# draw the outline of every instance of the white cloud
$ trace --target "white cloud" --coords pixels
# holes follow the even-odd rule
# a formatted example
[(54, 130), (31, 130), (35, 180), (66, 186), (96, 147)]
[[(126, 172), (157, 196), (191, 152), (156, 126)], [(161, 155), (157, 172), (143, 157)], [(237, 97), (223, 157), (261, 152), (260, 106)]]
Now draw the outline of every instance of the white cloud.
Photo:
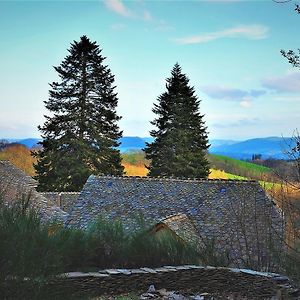
[(231, 28), (220, 31), (205, 33), (193, 36), (175, 39), (173, 40), (180, 44), (196, 44), (209, 42), (223, 38), (244, 38), (254, 40), (264, 39), (268, 37), (267, 36), (269, 29), (268, 27), (261, 25), (242, 25)]
[(249, 98), (245, 98), (240, 102), (240, 106), (244, 108), (248, 108), (251, 107), (252, 103), (251, 99)]
[(285, 74), (281, 76), (274, 77), (270, 77), (262, 79), (262, 85), (267, 88), (274, 90), (279, 93), (289, 92), (292, 93), (300, 93), (300, 72), (298, 71), (290, 71)]
[(127, 17), (133, 17), (133, 13), (123, 4), (121, 0), (105, 0), (104, 2), (106, 7), (110, 10), (122, 16)]
[(149, 11), (144, 9), (138, 9), (138, 8), (133, 10), (128, 8), (122, 1), (123, 0), (104, 0), (104, 3), (107, 8), (112, 11), (126, 18), (139, 19), (147, 22), (155, 20), (154, 19)]
[(222, 99), (230, 101), (244, 101), (244, 105), (240, 104), (245, 107), (246, 105), (245, 103), (250, 101), (251, 98), (256, 98), (261, 96), (267, 93), (263, 90), (253, 90), (253, 89), (249, 91), (247, 90), (243, 90), (224, 86), (214, 85), (208, 85), (210, 86), (206, 86), (202, 87), (202, 91), (212, 98), (217, 99)]

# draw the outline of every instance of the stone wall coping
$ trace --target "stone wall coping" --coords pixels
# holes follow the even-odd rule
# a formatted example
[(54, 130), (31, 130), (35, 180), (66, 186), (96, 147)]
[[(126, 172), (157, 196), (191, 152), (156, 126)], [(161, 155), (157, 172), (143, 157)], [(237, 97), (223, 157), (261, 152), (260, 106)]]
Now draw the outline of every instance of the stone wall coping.
[(136, 291), (147, 288), (151, 284), (170, 289), (185, 289), (202, 290), (206, 292), (231, 291), (235, 291), (239, 290), (245, 296), (250, 295), (250, 299), (271, 299), (276, 292), (280, 291), (281, 295), (289, 295), (287, 299), (299, 299), (300, 291), (287, 277), (279, 274), (266, 272), (260, 272), (248, 269), (244, 269), (220, 267), (193, 265), (183, 265), (179, 266), (165, 266), (153, 268), (144, 267), (136, 269), (106, 269), (95, 272), (70, 272), (59, 275), (54, 285), (65, 284), (72, 290), (93, 289), (99, 293), (113, 295), (119, 292), (130, 291)]
[(184, 270), (193, 270), (197, 269), (208, 270), (214, 270), (216, 271), (221, 270), (230, 272), (235, 273), (241, 273), (256, 276), (269, 278), (273, 279), (277, 282), (285, 282), (290, 281), (288, 277), (276, 273), (266, 272), (261, 272), (249, 269), (228, 268), (224, 267), (203, 266), (197, 265), (183, 265), (179, 266), (164, 266), (155, 268), (143, 267), (136, 269), (104, 269), (97, 272), (70, 272), (64, 273), (59, 275), (59, 277), (73, 278), (84, 277), (109, 277), (113, 278), (116, 275), (121, 275), (119, 274), (127, 275), (147, 273), (155, 274), (169, 272), (176, 272)]
[(43, 195), (46, 194), (61, 195), (71, 195), (80, 194), (80, 192), (54, 192), (48, 191), (50, 192), (41, 192), (39, 193)]
[(138, 176), (116, 175), (91, 175), (88, 179), (88, 181), (92, 181), (94, 177), (99, 178), (115, 180), (113, 179), (119, 179), (132, 180), (134, 179), (144, 181), (161, 181), (166, 182), (170, 181), (175, 182), (211, 182), (242, 183), (240, 184), (245, 183), (250, 184), (248, 183), (253, 183), (257, 184), (259, 182), (256, 180), (247, 180), (241, 179), (243, 180), (235, 179), (218, 179), (190, 178), (173, 177), (159, 176), (154, 177), (146, 176)]

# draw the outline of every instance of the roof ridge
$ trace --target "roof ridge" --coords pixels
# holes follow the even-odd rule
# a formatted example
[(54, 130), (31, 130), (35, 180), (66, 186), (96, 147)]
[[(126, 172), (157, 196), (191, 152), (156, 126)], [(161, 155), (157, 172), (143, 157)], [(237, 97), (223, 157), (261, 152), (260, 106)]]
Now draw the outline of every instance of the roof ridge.
[(61, 191), (63, 192), (51, 191), (47, 191), (45, 192), (38, 192), (41, 194), (45, 194), (49, 193), (54, 194), (80, 194), (80, 190), (79, 192), (72, 191), (74, 192), (67, 192)]
[(259, 182), (257, 180), (249, 179), (220, 179), (200, 178), (192, 178), (178, 177), (158, 176), (138, 176), (118, 175), (92, 175), (88, 178), (96, 177), (97, 178), (101, 178), (122, 179), (135, 179), (147, 181), (163, 181), (190, 182), (220, 182), (245, 183), (255, 183)]

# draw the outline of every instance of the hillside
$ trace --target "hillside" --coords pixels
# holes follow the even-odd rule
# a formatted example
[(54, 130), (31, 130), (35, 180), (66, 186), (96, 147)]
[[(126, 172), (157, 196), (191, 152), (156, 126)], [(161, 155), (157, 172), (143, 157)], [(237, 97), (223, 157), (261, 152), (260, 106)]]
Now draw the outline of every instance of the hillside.
[[(234, 179), (245, 178), (256, 179), (258, 180), (271, 178), (272, 173), (272, 169), (252, 163), (243, 161), (220, 155), (213, 154), (209, 154), (208, 158), (211, 165), (211, 171), (210, 178)], [(9, 160), (30, 175), (34, 175), (34, 169), (32, 165), (36, 160), (30, 155), (29, 147), (19, 144), (13, 144), (14, 143), (5, 147), (0, 153), (0, 159), (5, 160)], [(122, 158), (122, 163), (125, 168), (126, 175), (131, 176), (146, 176), (148, 172), (147, 168), (144, 166), (149, 165), (142, 151), (131, 151), (127, 150), (121, 154)], [(139, 138), (135, 139), (130, 139), (128, 140), (124, 139), (124, 144), (128, 150), (132, 146), (136, 145), (136, 142), (143, 143), (142, 139)]]
[(225, 156), (213, 154), (210, 154), (208, 158), (213, 169), (223, 170), (227, 173), (233, 174), (239, 176), (260, 180), (272, 177), (272, 169), (263, 166), (248, 162), (232, 158)]
[(240, 159), (251, 159), (253, 154), (261, 154), (262, 158), (266, 159), (270, 157), (278, 159), (286, 159), (284, 152), (293, 142), (291, 138), (275, 137), (268, 137), (266, 138), (257, 138), (239, 142), (227, 143), (226, 140), (222, 143), (217, 143), (211, 142), (210, 153), (224, 155), (235, 158)]

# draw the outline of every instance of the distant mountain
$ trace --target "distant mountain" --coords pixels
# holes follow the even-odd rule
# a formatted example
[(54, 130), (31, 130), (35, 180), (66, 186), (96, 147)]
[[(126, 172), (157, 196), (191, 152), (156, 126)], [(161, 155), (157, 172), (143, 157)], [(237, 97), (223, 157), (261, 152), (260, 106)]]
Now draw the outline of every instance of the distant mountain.
[(213, 139), (208, 142), (212, 145), (211, 146), (210, 148), (218, 147), (219, 146), (232, 145), (239, 142), (239, 141), (232, 140), (220, 139)]
[(31, 149), (32, 147), (36, 146), (39, 141), (41, 141), (41, 139), (35, 138), (27, 138), (25, 139), (5, 139), (9, 142), (7, 143), (16, 143), (21, 144)]
[(42, 139), (33, 138), (29, 138), (27, 139), (23, 139), (18, 141), (18, 143), (20, 143), (28, 147), (29, 148), (33, 148), (31, 147), (37, 146), (38, 142), (42, 141), (40, 140)]
[(150, 142), (153, 141), (153, 138), (149, 137), (143, 137), (145, 138), (137, 137), (131, 137), (125, 136), (120, 139), (121, 144), (119, 147), (120, 151), (122, 152), (131, 151), (135, 151), (140, 150), (144, 148), (146, 144), (146, 142)]
[(269, 158), (273, 158), (282, 159), (287, 158), (284, 152), (292, 142), (292, 138), (272, 137), (268, 137), (266, 138), (259, 138), (251, 139), (244, 141), (238, 142), (231, 144), (226, 143), (215, 145), (212, 144), (211, 148), (209, 149), (210, 153), (216, 154), (220, 154), (239, 159), (251, 159), (253, 154), (261, 154), (263, 159)]
[[(284, 152), (292, 142), (292, 138), (272, 137), (265, 138), (256, 138), (243, 141), (239, 141), (222, 139), (213, 139), (209, 141), (211, 145), (209, 149), (210, 153), (223, 155), (238, 159), (251, 159), (253, 154), (261, 154), (264, 159), (272, 157), (273, 158), (282, 159), (287, 158)], [(121, 152), (132, 151), (137, 151), (143, 149), (147, 142), (152, 142), (154, 138), (150, 137), (125, 136), (120, 139), (121, 144), (119, 148)], [(30, 148), (36, 146), (41, 139), (35, 138), (27, 138), (25, 139), (5, 139), (10, 143), (16, 142), (24, 145)]]

